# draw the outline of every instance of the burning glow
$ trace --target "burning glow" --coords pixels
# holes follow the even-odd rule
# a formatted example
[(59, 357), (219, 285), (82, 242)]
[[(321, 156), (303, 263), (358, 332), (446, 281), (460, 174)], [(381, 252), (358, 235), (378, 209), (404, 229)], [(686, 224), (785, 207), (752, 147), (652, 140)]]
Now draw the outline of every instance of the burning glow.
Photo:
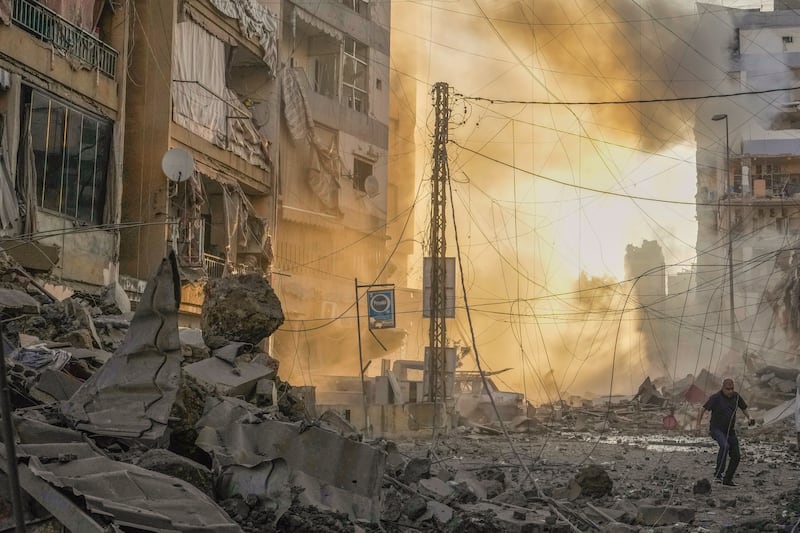
[[(714, 103), (691, 98), (729, 90), (731, 26), (724, 9), (673, 0), (651, 1), (539, 0), (524, 2), (393, 3), (393, 68), (418, 81), (418, 179), (430, 178), (430, 86), (446, 80), (454, 90), (449, 153), (455, 221), (448, 221), (448, 256), (461, 254), (469, 306), (472, 310), (477, 350), (487, 368), (515, 367), (514, 373), (502, 374), (508, 386), (525, 391), (533, 401), (551, 401), (571, 393), (632, 393), (650, 372), (683, 372), (667, 354), (679, 352), (679, 345), (665, 347), (662, 361), (646, 350), (639, 306), (624, 275), (625, 247), (653, 239), (660, 245), (670, 272), (692, 265), (697, 232), (695, 205), (697, 144), (714, 147), (713, 157), (701, 148), (701, 157), (717, 160), (721, 130), (697, 128), (696, 115), (712, 116)], [(427, 228), (426, 198), (419, 202), (418, 228)], [(697, 131), (708, 137), (698, 143)]]

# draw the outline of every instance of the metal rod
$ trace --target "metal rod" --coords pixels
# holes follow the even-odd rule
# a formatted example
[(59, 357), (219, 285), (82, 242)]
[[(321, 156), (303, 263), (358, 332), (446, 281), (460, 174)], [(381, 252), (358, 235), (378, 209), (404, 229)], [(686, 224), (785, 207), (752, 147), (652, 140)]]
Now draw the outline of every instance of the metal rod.
[(730, 163), (729, 128), (729, 120), (727, 114), (717, 114), (712, 117), (713, 121), (724, 120), (725, 126), (725, 183), (727, 190), (727, 214), (728, 266), (729, 288), (729, 313), (731, 345), (735, 345), (735, 314), (734, 291), (733, 266), (732, 205), (732, 201), (733, 183), (731, 182)]
[(25, 522), (22, 504), (16, 458), (14, 430), (12, 425), (9, 392), (6, 369), (5, 339), (3, 333), (3, 325), (0, 321), (0, 414), (2, 414), (2, 427), (7, 463), (7, 471), (14, 515), (16, 526), (15, 530), (19, 533), (25, 533)]
[(359, 371), (361, 383), (362, 395), (362, 401), (364, 420), (364, 431), (368, 436), (369, 430), (369, 425), (367, 408), (366, 393), (364, 374), (365, 368), (363, 362), (362, 342), (360, 328), (359, 284), (356, 277), (354, 278), (355, 284), (355, 292), (357, 323), (358, 351), (359, 357)]

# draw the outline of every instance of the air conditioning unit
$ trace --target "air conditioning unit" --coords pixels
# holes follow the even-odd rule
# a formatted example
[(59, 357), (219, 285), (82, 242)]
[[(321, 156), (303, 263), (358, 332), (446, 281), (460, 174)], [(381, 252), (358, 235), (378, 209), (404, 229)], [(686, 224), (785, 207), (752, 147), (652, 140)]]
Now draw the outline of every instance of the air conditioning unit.
[(377, 178), (372, 175), (370, 175), (365, 178), (364, 185), (364, 190), (369, 198), (373, 198), (377, 196), (380, 192), (380, 184)]

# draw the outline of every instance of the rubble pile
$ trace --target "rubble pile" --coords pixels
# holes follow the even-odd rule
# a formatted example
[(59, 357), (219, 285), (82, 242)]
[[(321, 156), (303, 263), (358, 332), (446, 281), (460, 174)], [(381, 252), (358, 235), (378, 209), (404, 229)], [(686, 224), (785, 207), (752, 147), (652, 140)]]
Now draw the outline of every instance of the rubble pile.
[[(797, 448), (785, 414), (768, 414), (795, 394), (796, 370), (765, 366), (753, 370), (745, 395), (762, 408), (764, 427), (743, 429), (742, 483), (750, 490), (727, 492), (709, 481), (716, 448), (707, 436), (688, 435), (700, 404), (722, 381), (708, 371), (673, 382), (647, 378), (635, 396), (587, 399), (574, 397), (528, 410), (528, 416), (477, 424), (462, 419), (463, 425), (443, 434), (418, 433), (416, 438), (369, 440), (334, 410), (316, 413), (313, 390), (281, 381), (278, 362), (260, 347), (285, 319), (273, 289), (259, 276), (233, 276), (207, 284), (201, 329), (179, 328), (180, 281), (174, 255), (165, 258), (134, 311), (121, 288), (109, 285), (101, 294), (77, 293), (59, 302), (4, 256), (0, 255), (0, 318), (20, 483), (31, 532), (36, 524), (59, 524), (72, 531), (367, 532), (786, 531), (800, 521)], [(6, 446), (0, 446), (1, 487), (7, 487)], [(0, 508), (0, 527), (13, 524), (10, 504)], [(5, 489), (0, 500), (12, 501)]]

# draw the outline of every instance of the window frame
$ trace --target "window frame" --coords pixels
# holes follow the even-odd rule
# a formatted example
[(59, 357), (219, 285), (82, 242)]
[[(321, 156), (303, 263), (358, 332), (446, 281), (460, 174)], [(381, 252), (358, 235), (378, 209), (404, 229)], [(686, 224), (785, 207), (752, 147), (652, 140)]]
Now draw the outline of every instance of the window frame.
[[(372, 162), (362, 157), (354, 156), (353, 159), (353, 169), (352, 176), (353, 188), (358, 191), (365, 193), (367, 192), (365, 186), (366, 178), (373, 174), (374, 170), (374, 166)], [(368, 167), (369, 171), (362, 176), (358, 169), (360, 164), (364, 170)]]
[(362, 16), (369, 19), (369, 2), (365, 0), (341, 0), (342, 4), (349, 9)]
[[(366, 114), (369, 110), (369, 49), (367, 45), (346, 34), (342, 43), (341, 92), (342, 101), (349, 109)], [(355, 82), (359, 79), (358, 66), (363, 67), (363, 87), (357, 86)], [(348, 82), (348, 63), (352, 64), (354, 72), (352, 76), (353, 82)]]
[[(45, 91), (29, 85), (23, 85), (22, 108), (23, 131), (30, 132), (31, 147), (27, 148), (33, 152), (33, 169), (25, 168), (34, 173), (34, 190), (28, 193), (35, 194), (36, 208), (82, 224), (101, 225), (104, 219), (108, 189), (109, 166), (113, 141), (113, 121), (86, 110)], [(36, 126), (34, 118), (43, 114), (38, 109), (46, 109), (42, 125)], [(37, 132), (43, 130), (44, 138), (34, 134), (34, 127)], [(87, 134), (95, 140), (87, 143)], [(22, 142), (29, 143), (27, 134)], [(23, 157), (23, 165), (28, 166), (27, 160)], [(53, 162), (58, 168), (53, 171)], [(83, 191), (88, 187), (88, 194)]]

